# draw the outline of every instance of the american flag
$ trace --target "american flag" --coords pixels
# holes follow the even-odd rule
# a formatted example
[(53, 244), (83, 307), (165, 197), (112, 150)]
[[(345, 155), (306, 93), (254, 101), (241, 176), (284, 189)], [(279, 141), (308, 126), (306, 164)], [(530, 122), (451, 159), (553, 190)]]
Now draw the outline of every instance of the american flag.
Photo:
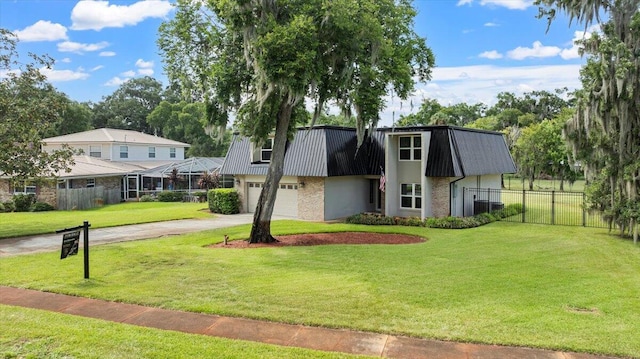
[(379, 187), (380, 191), (385, 192), (385, 190), (386, 178), (383, 170), (381, 170), (381, 174), (380, 183)]

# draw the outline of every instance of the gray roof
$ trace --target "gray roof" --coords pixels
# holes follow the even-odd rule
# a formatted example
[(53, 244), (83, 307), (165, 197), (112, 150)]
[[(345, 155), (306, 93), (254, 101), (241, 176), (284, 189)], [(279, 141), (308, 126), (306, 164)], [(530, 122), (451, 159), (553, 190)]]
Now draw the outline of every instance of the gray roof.
[[(369, 138), (357, 152), (355, 129), (332, 126), (317, 126), (311, 128), (299, 129), (290, 142), (285, 156), (284, 171), (284, 176), (307, 176), (320, 177), (380, 174), (380, 169), (374, 170), (384, 160), (382, 142), (379, 133)], [(249, 139), (235, 134), (232, 140), (223, 166), (219, 172), (223, 174), (266, 175), (269, 163), (251, 163), (251, 144)]]
[(493, 174), (516, 173), (516, 168), (503, 135), (499, 132), (476, 130), (450, 126), (433, 126), (429, 129), (432, 133), (427, 164), (425, 175), (429, 177), (454, 177)]
[(89, 143), (128, 143), (146, 145), (154, 145), (184, 147), (191, 147), (188, 144), (152, 135), (130, 130), (103, 128), (86, 131), (43, 139), (44, 144), (55, 144), (64, 143), (68, 144)]
[(205, 172), (212, 173), (216, 172), (222, 165), (224, 161), (224, 158), (216, 157), (193, 157), (180, 161), (174, 162), (146, 170), (140, 173), (146, 177), (167, 177), (173, 171), (174, 167), (180, 175), (201, 174)]
[[(498, 132), (469, 129), (451, 126), (430, 126), (377, 129), (366, 139), (360, 150), (356, 151), (356, 131), (352, 128), (329, 126), (319, 126), (310, 128), (299, 129), (290, 143), (285, 156), (284, 176), (315, 176), (320, 177), (362, 175), (380, 175), (380, 170), (384, 165), (384, 138), (386, 132), (431, 132), (431, 138), (427, 166), (425, 175), (429, 177), (455, 177), (490, 174), (515, 173), (516, 169), (514, 163), (502, 134)], [(269, 163), (251, 163), (251, 145), (249, 139), (235, 134), (221, 170), (220, 174), (259, 175), (266, 175)]]

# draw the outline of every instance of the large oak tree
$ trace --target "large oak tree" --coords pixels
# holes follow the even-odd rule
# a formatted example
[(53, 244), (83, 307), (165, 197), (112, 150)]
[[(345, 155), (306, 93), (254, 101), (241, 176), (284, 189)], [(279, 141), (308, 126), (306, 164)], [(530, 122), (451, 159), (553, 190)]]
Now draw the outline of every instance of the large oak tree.
[(273, 150), (267, 176), (255, 212), (250, 242), (270, 242), (275, 240), (270, 233), (270, 224), (279, 182), (282, 176), (287, 141), (295, 129), (297, 119), (305, 117), (304, 101), (311, 98), (316, 102), (315, 119), (329, 102), (334, 100), (347, 116), (355, 115), (359, 144), (363, 143), (366, 127), (376, 127), (381, 110), (385, 107), (384, 97), (391, 89), (401, 98), (406, 98), (413, 89), (415, 79), (428, 80), (434, 59), (424, 40), (413, 31), (413, 19), (416, 13), (408, 0), (246, 0), (210, 0), (206, 6), (199, 2), (179, 1), (175, 20), (162, 27), (160, 45), (167, 45), (164, 51), (167, 72), (178, 71), (168, 77), (196, 85), (207, 103), (211, 122), (226, 126), (226, 110), (235, 106), (237, 127), (258, 146), (273, 135)]

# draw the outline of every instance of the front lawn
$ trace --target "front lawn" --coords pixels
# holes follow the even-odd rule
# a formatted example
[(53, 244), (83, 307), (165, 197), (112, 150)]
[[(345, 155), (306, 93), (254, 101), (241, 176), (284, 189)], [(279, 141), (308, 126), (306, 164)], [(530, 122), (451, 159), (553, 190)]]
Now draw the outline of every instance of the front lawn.
[(169, 308), (277, 321), (460, 341), (524, 346), (640, 357), (640, 341), (636, 336), (640, 328), (640, 251), (629, 242), (608, 235), (606, 231), (576, 227), (531, 225), (501, 222), (467, 230), (443, 230), (412, 227), (323, 224), (278, 220), (272, 224), (273, 232), (281, 234), (305, 232), (352, 231), (397, 232), (427, 236), (426, 243), (407, 245), (347, 245), (245, 249), (206, 248), (208, 244), (222, 241), (225, 234), (233, 239), (248, 237), (250, 226), (244, 226), (151, 240), (130, 242), (93, 247), (91, 257), (91, 280), (82, 280), (82, 255), (60, 261), (58, 252), (1, 259), (0, 284)]
[(336, 353), (329, 353), (310, 350), (196, 335), (140, 327), (31, 309), (19, 308), (0, 305), (0, 358), (167, 358), (245, 358), (249, 359), (276, 358), (317, 358), (321, 359), (340, 358), (356, 358), (356, 356)]
[(92, 229), (106, 227), (181, 219), (208, 218), (213, 215), (207, 210), (207, 203), (154, 202), (129, 202), (87, 210), (65, 211), (31, 212), (0, 213), (0, 238), (14, 237), (50, 233), (54, 233), (56, 230), (81, 225), (86, 220), (90, 222)]

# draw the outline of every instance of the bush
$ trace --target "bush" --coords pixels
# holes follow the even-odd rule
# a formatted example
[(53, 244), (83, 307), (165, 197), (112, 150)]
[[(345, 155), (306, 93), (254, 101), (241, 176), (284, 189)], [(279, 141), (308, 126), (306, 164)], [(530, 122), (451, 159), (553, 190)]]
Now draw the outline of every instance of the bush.
[(0, 203), (0, 213), (3, 212), (5, 212), (5, 207), (3, 203)]
[(425, 226), (425, 222), (424, 222), (418, 217), (395, 217), (394, 220), (395, 220), (395, 224), (399, 225), (410, 226), (424, 227)]
[(15, 209), (15, 205), (12, 201), (8, 201), (3, 203), (4, 211), (5, 212), (14, 212), (16, 208)]
[(207, 192), (205, 191), (201, 191), (193, 193), (194, 196), (198, 198), (198, 202), (204, 203), (203, 202), (207, 201)]
[(154, 202), (155, 200), (155, 198), (150, 195), (144, 195), (139, 198), (140, 203), (141, 202)]
[(30, 206), (30, 211), (33, 212), (38, 212), (49, 211), (54, 210), (54, 207), (48, 203), (44, 202), (35, 202), (34, 204)]
[(159, 193), (158, 193), (157, 197), (158, 201), (163, 202), (179, 202), (183, 201), (184, 196), (184, 192), (164, 191)]
[(362, 213), (360, 214), (356, 214), (349, 217), (346, 220), (347, 223), (355, 224), (376, 225), (396, 225), (394, 218), (390, 217), (383, 216), (378, 214), (366, 213)]
[(13, 197), (13, 202), (15, 205), (15, 211), (18, 212), (25, 212), (29, 211), (31, 206), (35, 203), (35, 196), (32, 194), (18, 194)]
[(207, 197), (208, 199), (208, 204), (210, 211), (214, 213), (227, 214), (234, 214), (239, 213), (240, 201), (238, 192), (234, 189), (213, 189), (208, 191)]

